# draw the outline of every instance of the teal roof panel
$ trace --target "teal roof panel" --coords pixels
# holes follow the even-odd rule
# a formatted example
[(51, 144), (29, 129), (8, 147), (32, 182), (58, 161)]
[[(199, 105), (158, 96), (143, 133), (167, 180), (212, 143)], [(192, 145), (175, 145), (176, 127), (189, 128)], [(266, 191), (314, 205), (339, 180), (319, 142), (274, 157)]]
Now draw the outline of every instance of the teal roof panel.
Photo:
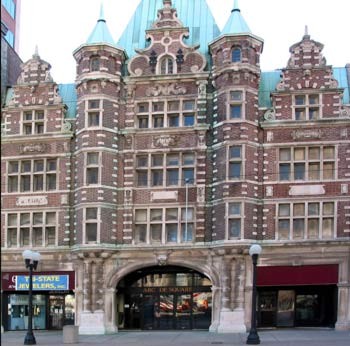
[(271, 92), (275, 91), (277, 85), (281, 78), (280, 76), (281, 74), (281, 70), (274, 70), (276, 71), (262, 72), (261, 74), (261, 78), (259, 88), (259, 107), (264, 107), (268, 108), (272, 107), (272, 105), (270, 97)]
[(95, 26), (86, 43), (89, 44), (103, 43), (107, 43), (111, 45), (114, 45), (114, 40), (109, 30), (105, 20), (104, 15), (103, 7), (101, 4), (100, 14), (99, 18)]
[(334, 78), (338, 81), (339, 85), (338, 83), (339, 88), (344, 88), (343, 100), (343, 104), (350, 104), (350, 84), (349, 86), (350, 81), (348, 81), (347, 76), (347, 72), (345, 67), (341, 68), (333, 68), (333, 74)]
[[(184, 43), (188, 45), (200, 45), (199, 49), (203, 54), (208, 55), (208, 43), (215, 39), (221, 33), (210, 10), (205, 0), (172, 0), (172, 6), (177, 9), (178, 17), (185, 27), (188, 27), (190, 33), (189, 38), (185, 39)], [(141, 0), (135, 12), (121, 36), (117, 44), (125, 49), (129, 57), (132, 57), (136, 54), (134, 49), (143, 49), (149, 47), (149, 42), (146, 41), (146, 30), (150, 29), (157, 18), (157, 11), (163, 7), (163, 0)]]
[(77, 96), (76, 91), (75, 84), (58, 84), (59, 91), (59, 95), (62, 97), (62, 101), (67, 107), (66, 118), (70, 119), (74, 119), (76, 116)]
[(232, 34), (240, 34), (247, 33), (251, 34), (251, 31), (245, 20), (242, 15), (239, 8), (238, 7), (238, 1), (236, 0), (235, 3), (234, 8), (231, 12), (231, 14), (223, 29), (221, 33), (221, 35)]

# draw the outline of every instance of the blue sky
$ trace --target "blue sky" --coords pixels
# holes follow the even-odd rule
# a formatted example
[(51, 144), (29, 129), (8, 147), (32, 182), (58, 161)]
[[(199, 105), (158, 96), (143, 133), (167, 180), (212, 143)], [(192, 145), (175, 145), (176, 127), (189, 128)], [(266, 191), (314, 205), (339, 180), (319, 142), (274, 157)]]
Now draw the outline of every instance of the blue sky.
[[(239, 0), (239, 7), (253, 34), (264, 39), (264, 49), (261, 61), (261, 67), (263, 71), (267, 71), (285, 67), (289, 58), (289, 47), (302, 39), (306, 24), (311, 38), (324, 44), (323, 55), (327, 58), (327, 63), (336, 67), (344, 67), (346, 63), (350, 63), (349, 24), (350, 0)], [(61, 83), (74, 82), (75, 74), (75, 63), (72, 53), (76, 48), (86, 41), (98, 18), (101, 0), (22, 0), (20, 36), (20, 56), (25, 61), (29, 59), (38, 45), (40, 56), (52, 65), (52, 75), (56, 82)], [(117, 41), (137, 6), (141, 0), (103, 0), (105, 17), (113, 37)], [(206, 0), (215, 18), (220, 29), (222, 29), (230, 14), (234, 0)]]

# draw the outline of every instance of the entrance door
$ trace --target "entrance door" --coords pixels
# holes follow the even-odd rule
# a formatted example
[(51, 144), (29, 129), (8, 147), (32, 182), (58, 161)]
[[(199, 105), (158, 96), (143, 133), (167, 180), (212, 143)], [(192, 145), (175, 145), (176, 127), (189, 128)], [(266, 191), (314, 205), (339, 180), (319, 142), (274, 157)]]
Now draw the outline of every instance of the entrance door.
[(159, 329), (165, 330), (174, 329), (175, 310), (174, 309), (174, 294), (160, 294), (159, 306), (159, 310), (158, 325)]
[(61, 329), (63, 328), (64, 308), (64, 296), (49, 296), (49, 329)]

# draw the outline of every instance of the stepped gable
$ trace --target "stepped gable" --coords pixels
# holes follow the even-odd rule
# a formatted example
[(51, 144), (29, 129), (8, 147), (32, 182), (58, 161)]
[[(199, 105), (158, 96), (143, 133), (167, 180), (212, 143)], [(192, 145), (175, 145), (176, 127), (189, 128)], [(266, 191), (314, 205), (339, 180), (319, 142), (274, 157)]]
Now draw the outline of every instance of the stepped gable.
[(150, 41), (149, 47), (142, 50), (136, 50), (137, 54), (130, 61), (128, 65), (128, 71), (133, 76), (140, 76), (156, 74), (160, 74), (161, 66), (160, 62), (168, 57), (176, 61), (173, 73), (194, 73), (203, 71), (207, 63), (205, 56), (198, 51), (199, 45), (195, 46), (188, 46), (184, 43), (184, 39), (190, 35), (189, 29), (185, 27), (177, 16), (177, 10), (172, 6), (172, 0), (164, 0), (162, 9), (158, 10), (158, 18), (153, 24), (150, 30), (146, 30), (146, 39)]
[(304, 35), (301, 41), (291, 46), (290, 51), (291, 55), (285, 69), (282, 69), (281, 80), (276, 87), (277, 91), (294, 90), (298, 90), (306, 88), (319, 89), (338, 89), (338, 82), (333, 75), (333, 71), (332, 66), (326, 64), (326, 59), (323, 57), (322, 52), (324, 45), (311, 39), (306, 26)]

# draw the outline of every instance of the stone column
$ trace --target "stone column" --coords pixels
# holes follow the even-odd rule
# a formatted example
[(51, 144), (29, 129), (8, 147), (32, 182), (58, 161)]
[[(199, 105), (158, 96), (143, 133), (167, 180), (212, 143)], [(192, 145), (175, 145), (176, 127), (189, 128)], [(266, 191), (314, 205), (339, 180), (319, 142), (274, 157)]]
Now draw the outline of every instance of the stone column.
[(339, 272), (338, 295), (338, 304), (337, 321), (335, 325), (335, 330), (350, 330), (350, 269), (349, 258), (346, 258), (339, 266)]
[(107, 288), (109, 289), (105, 289), (105, 310), (106, 328), (106, 332), (109, 333), (114, 333), (118, 332), (118, 329), (116, 317), (117, 313), (116, 308), (116, 296), (117, 290), (113, 288)]

